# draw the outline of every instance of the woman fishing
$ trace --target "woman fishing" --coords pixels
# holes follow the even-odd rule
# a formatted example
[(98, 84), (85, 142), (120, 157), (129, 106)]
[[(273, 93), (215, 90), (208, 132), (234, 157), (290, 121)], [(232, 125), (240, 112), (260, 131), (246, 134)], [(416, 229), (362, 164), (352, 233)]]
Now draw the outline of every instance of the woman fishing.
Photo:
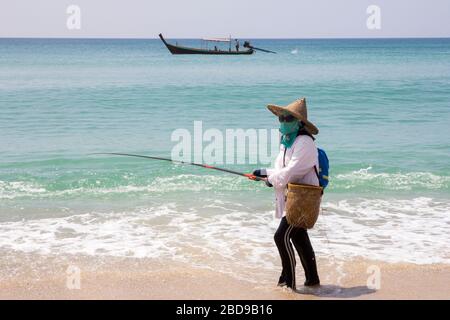
[(286, 200), (286, 190), (288, 183), (292, 183), (313, 186), (319, 186), (318, 159), (318, 150), (315, 144), (313, 135), (318, 134), (318, 130), (307, 118), (306, 100), (302, 98), (285, 107), (273, 105), (268, 105), (268, 109), (279, 118), (281, 138), (280, 152), (275, 161), (274, 169), (259, 169), (250, 174), (243, 173), (231, 170), (198, 163), (178, 161), (167, 158), (121, 153), (101, 153), (105, 154), (136, 157), (148, 159), (159, 160), (191, 165), (246, 177), (256, 181), (263, 180), (269, 186), (275, 188), (276, 202), (276, 217), (282, 219), (274, 237), (281, 258), (282, 270), (278, 284), (280, 286), (286, 286), (294, 290), (296, 289), (295, 272), (296, 262), (292, 243), (296, 249), (305, 272), (305, 286), (314, 286), (320, 284), (316, 264), (315, 255), (305, 228), (293, 226), (288, 223), (285, 212)]
[(267, 108), (278, 117), (280, 125), (281, 141), (280, 152), (275, 161), (274, 168), (270, 169), (259, 169), (252, 172), (256, 177), (267, 178), (266, 185), (274, 187), (276, 198), (276, 217), (281, 219), (279, 226), (275, 234), (274, 239), (280, 255), (282, 266), (282, 271), (278, 282), (278, 286), (286, 286), (294, 290), (296, 289), (295, 272), (296, 262), (292, 243), (296, 249), (304, 270), (306, 279), (304, 283), (305, 286), (315, 286), (320, 284), (314, 252), (306, 229), (292, 226), (288, 224), (285, 212), (286, 197), (285, 193), (288, 183), (292, 183), (319, 186), (319, 181), (317, 172), (318, 164), (318, 154), (313, 135), (318, 134), (318, 130), (307, 118), (306, 99), (302, 98), (285, 107), (274, 105), (268, 105)]

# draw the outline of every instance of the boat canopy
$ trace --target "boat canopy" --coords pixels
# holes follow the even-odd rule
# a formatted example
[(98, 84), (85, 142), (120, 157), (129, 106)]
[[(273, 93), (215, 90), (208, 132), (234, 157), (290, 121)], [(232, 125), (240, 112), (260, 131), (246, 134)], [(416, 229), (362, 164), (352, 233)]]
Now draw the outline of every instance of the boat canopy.
[(229, 38), (204, 38), (201, 40), (206, 41), (221, 42), (229, 42), (232, 40)]

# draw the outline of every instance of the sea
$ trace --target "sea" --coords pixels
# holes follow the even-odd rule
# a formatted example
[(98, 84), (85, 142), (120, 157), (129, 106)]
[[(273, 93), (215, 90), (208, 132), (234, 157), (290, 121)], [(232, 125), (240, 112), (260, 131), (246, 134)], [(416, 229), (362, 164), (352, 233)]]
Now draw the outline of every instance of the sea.
[[(274, 218), (274, 191), (263, 184), (240, 176), (203, 168), (163, 161), (107, 155), (96, 155), (92, 153), (121, 152), (170, 158), (175, 144), (173, 134), (178, 128), (194, 133), (194, 122), (201, 121), (204, 130), (278, 129), (277, 118), (266, 109), (267, 104), (284, 105), (306, 96), (309, 120), (320, 129), (315, 143), (327, 152), (330, 163), (330, 182), (325, 191), (318, 223), (309, 233), (317, 258), (349, 260), (359, 258), (377, 261), (423, 264), (450, 263), (450, 39), (252, 39), (252, 45), (277, 52), (273, 54), (261, 52), (246, 56), (171, 55), (159, 39), (0, 39), (0, 251), (49, 255), (79, 255), (97, 257), (129, 257), (182, 262), (231, 274), (246, 274), (247, 280), (257, 271), (278, 269), (280, 264), (273, 237), (279, 221)], [(232, 163), (226, 161), (219, 166), (246, 174), (271, 163)], [(199, 40), (179, 39), (170, 41), (189, 46), (199, 46)]]

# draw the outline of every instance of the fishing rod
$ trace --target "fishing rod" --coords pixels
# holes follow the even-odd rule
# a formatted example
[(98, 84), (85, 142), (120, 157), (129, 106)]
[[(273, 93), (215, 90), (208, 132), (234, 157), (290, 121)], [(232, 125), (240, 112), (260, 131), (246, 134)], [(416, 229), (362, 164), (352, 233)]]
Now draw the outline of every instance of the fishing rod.
[(175, 163), (184, 164), (201, 167), (207, 169), (211, 169), (236, 175), (246, 177), (251, 180), (260, 181), (265, 181), (265, 178), (258, 177), (252, 174), (243, 173), (232, 170), (212, 166), (204, 164), (200, 164), (198, 163), (173, 160), (169, 158), (150, 156), (141, 155), (124, 153), (92, 153), (91, 155), (109, 155), (124, 156), (142, 158), (147, 159), (167, 161)]

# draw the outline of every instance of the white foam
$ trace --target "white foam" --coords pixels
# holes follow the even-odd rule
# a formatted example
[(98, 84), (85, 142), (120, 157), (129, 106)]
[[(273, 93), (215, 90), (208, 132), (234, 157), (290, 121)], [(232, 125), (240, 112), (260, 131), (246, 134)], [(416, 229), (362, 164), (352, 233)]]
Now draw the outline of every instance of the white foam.
[[(252, 279), (256, 273), (278, 273), (280, 261), (273, 240), (273, 235), (279, 221), (272, 219), (272, 211), (255, 212), (223, 200), (210, 200), (196, 207), (183, 208), (174, 203), (161, 206), (116, 213), (112, 212), (94, 212), (66, 217), (6, 222), (0, 223), (0, 247), (20, 251), (59, 254), (63, 253), (108, 256), (118, 256), (172, 259)], [(357, 199), (324, 202), (323, 211), (315, 228), (309, 232), (317, 256), (337, 259), (359, 257), (391, 262), (432, 263), (450, 263), (450, 202), (441, 202), (424, 197), (409, 200)]]
[(331, 247), (346, 256), (360, 256), (384, 261), (397, 262), (426, 263), (450, 263), (450, 203), (435, 201), (430, 198), (420, 197), (408, 200), (384, 199), (363, 199), (345, 200), (325, 203), (323, 207), (323, 213), (319, 230), (326, 228), (327, 235), (331, 240)]
[(372, 173), (372, 166), (347, 173), (337, 174), (336, 176), (332, 176), (331, 183), (333, 184), (337, 184), (347, 189), (357, 188), (363, 186), (367, 186), (371, 188), (377, 188), (384, 190), (411, 190), (416, 187), (435, 190), (445, 188), (450, 188), (450, 176), (439, 176), (429, 172), (388, 173)]
[(8, 182), (0, 180), (0, 199), (13, 199), (17, 197), (30, 195), (31, 194), (41, 194), (46, 192), (46, 189), (42, 187), (35, 184), (29, 182), (17, 181)]
[[(128, 181), (126, 185), (111, 186), (103, 185), (99, 179), (91, 186), (70, 186), (66, 189), (52, 190), (46, 186), (35, 182), (17, 181), (10, 182), (0, 181), (0, 199), (22, 199), (26, 198), (37, 199), (52, 199), (70, 197), (99, 197), (119, 195), (150, 194), (155, 193), (178, 192), (219, 191), (241, 191), (245, 192), (261, 190), (260, 185), (235, 176), (223, 175), (207, 175), (182, 174), (166, 177), (158, 177), (147, 184), (133, 184), (133, 181)], [(391, 173), (372, 173), (372, 166), (351, 172), (332, 175), (330, 185), (330, 190), (336, 190), (341, 189), (349, 191), (369, 191), (374, 190), (381, 191), (425, 189), (437, 191), (450, 190), (450, 176), (440, 176), (427, 172)]]
[(250, 183), (244, 179), (231, 176), (198, 175), (188, 174), (182, 174), (174, 176), (157, 178), (147, 185), (136, 185), (130, 184), (113, 187), (106, 187), (101, 185), (100, 181), (96, 181), (94, 186), (86, 187), (73, 187), (69, 189), (57, 190), (48, 190), (43, 186), (33, 183), (20, 181), (12, 182), (8, 182), (0, 181), (0, 199), (12, 199), (28, 197), (33, 198), (53, 198), (69, 196), (96, 196), (120, 194), (147, 193), (162, 193), (174, 191), (203, 191), (216, 190), (229, 191), (257, 189), (257, 185)]

